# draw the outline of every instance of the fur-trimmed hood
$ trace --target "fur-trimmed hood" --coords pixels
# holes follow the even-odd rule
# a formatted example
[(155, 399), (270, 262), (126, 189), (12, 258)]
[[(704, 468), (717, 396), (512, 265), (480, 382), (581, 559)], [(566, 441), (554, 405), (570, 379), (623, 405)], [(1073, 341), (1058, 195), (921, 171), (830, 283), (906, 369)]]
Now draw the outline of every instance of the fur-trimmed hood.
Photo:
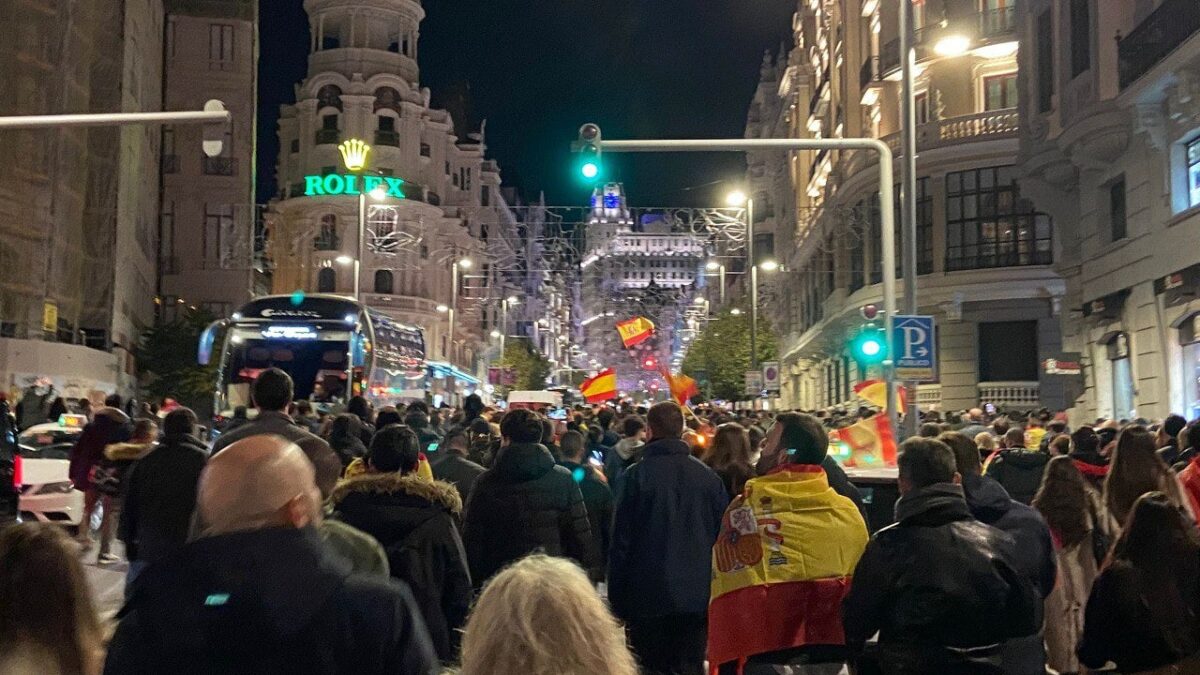
[(123, 442), (119, 443), (108, 444), (105, 448), (104, 453), (106, 459), (113, 461), (134, 461), (139, 459), (152, 450), (156, 446), (154, 442), (137, 443), (135, 442)]
[(366, 473), (357, 475), (339, 482), (332, 491), (329, 500), (335, 511), (341, 502), (353, 493), (394, 495), (401, 494), (422, 499), (432, 504), (441, 506), (454, 515), (460, 515), (462, 510), (462, 500), (454, 486), (447, 482), (422, 478), (415, 473), (403, 475), (395, 472), (386, 473)]

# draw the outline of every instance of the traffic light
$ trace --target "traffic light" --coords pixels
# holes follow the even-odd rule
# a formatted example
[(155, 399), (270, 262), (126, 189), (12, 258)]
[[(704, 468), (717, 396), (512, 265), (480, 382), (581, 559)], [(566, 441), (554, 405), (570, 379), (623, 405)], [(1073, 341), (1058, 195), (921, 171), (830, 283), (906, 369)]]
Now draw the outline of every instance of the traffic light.
[(878, 365), (887, 358), (887, 346), (884, 331), (871, 321), (861, 326), (852, 338), (849, 345), (851, 356), (862, 366)]
[(579, 155), (578, 167), (581, 177), (588, 182), (594, 182), (600, 179), (603, 172), (600, 147), (601, 141), (601, 131), (597, 124), (587, 123), (580, 127), (578, 135), (578, 143), (577, 148)]

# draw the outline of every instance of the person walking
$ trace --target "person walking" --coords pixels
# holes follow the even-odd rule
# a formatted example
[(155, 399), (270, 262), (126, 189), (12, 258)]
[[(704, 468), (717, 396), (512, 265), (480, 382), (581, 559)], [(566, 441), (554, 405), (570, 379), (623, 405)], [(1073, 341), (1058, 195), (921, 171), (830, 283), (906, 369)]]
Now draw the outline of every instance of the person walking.
[(1077, 651), (1080, 663), (1086, 668), (1098, 670), (1113, 662), (1121, 673), (1167, 674), (1200, 672), (1200, 542), (1195, 528), (1180, 511), (1175, 501), (1163, 492), (1153, 491), (1138, 497), (1130, 509), (1129, 518), (1106, 563), (1092, 586), (1085, 610), (1083, 632)]
[(900, 499), (896, 505), (897, 523), (876, 532), (854, 571), (851, 587), (842, 607), (846, 642), (853, 655), (861, 654), (867, 640), (878, 633), (878, 661), (884, 675), (1002, 675), (1002, 646), (1006, 641), (1030, 635), (1038, 631), (1037, 593), (1026, 575), (1022, 573), (1014, 539), (1007, 533), (977, 521), (971, 514), (962, 489), (953, 451), (939, 440), (911, 438), (900, 445), (898, 457)]
[(1187, 420), (1179, 414), (1171, 414), (1166, 417), (1157, 432), (1155, 439), (1159, 456), (1169, 468), (1178, 462), (1184, 450), (1179, 443), (1179, 434), (1187, 425)]
[(107, 445), (128, 441), (132, 432), (131, 420), (121, 409), (120, 395), (112, 394), (105, 398), (105, 406), (96, 411), (93, 420), (86, 425), (70, 451), (69, 476), (75, 488), (84, 493), (84, 506), (81, 520), (77, 530), (77, 538), (86, 550), (92, 546), (91, 533), (92, 513), (100, 502), (100, 494), (93, 483), (93, 474), (103, 458), (104, 451)]
[(854, 502), (832, 489), (822, 466), (828, 450), (828, 436), (818, 419), (807, 415), (800, 415), (782, 444), (788, 450), (773, 453), (777, 465), (767, 475), (749, 479), (726, 510), (712, 557), (712, 599), (709, 606), (707, 654), (711, 670), (736, 674), (744, 663), (744, 673), (775, 673), (775, 666), (790, 665), (796, 675), (834, 675), (842, 669), (847, 657), (840, 608), (851, 582), (851, 575), (868, 542), (867, 525)]
[(728, 496), (731, 500), (740, 494), (744, 485), (755, 473), (749, 436), (744, 427), (736, 423), (728, 423), (718, 426), (712, 444), (702, 459), (721, 479)]
[(591, 578), (598, 583), (606, 578), (606, 567), (610, 546), (613, 509), (613, 495), (608, 485), (596, 468), (591, 465), (587, 458), (588, 452), (585, 445), (583, 435), (577, 431), (566, 431), (560, 440), (560, 447), (563, 459), (558, 463), (568, 470), (580, 489), (587, 512), (594, 547), (597, 554), (594, 567), (588, 571)]
[(478, 477), (485, 471), (484, 467), (468, 459), (470, 444), (468, 433), (454, 429), (442, 440), (442, 449), (431, 463), (431, 469), (435, 479), (445, 481), (454, 486), (465, 505)]
[[(1049, 455), (1035, 449), (1026, 449), (1026, 441), (1032, 437), (1019, 427), (1009, 429), (1005, 435), (1005, 448), (998, 452), (986, 469), (986, 474), (997, 481), (1013, 499), (1025, 505), (1030, 504), (1040, 485), (1045, 466), (1049, 459)], [(1040, 442), (1041, 434), (1032, 434)], [(1037, 431), (1045, 432), (1038, 426)]]
[(1033, 502), (1033, 507), (1044, 516), (1051, 530), (1057, 560), (1058, 580), (1045, 603), (1045, 641), (1048, 665), (1061, 674), (1082, 673), (1082, 668), (1074, 650), (1082, 635), (1085, 604), (1099, 570), (1107, 555), (1116, 530), (1099, 497), (1069, 457), (1055, 457), (1048, 464), (1043, 482)]
[(368, 472), (340, 482), (332, 492), (329, 501), (336, 518), (374, 537), (384, 547), (392, 576), (407, 582), (421, 611), (440, 660), (449, 662), (457, 652), (458, 630), (463, 624), (472, 599), (472, 589), (465, 553), (456, 522), (461, 513), (462, 503), (457, 491), (448, 483), (423, 479), (416, 474), (421, 442), (412, 429), (392, 424), (377, 431), (366, 459)]
[(327, 442), (296, 425), (286, 412), (293, 398), (293, 381), (289, 374), (278, 368), (268, 368), (260, 373), (251, 386), (251, 396), (259, 414), (255, 419), (221, 435), (213, 444), (212, 455), (216, 456), (226, 447), (240, 440), (257, 435), (276, 435), (291, 441), (300, 447), (313, 465), (316, 472), (318, 486), (323, 496), (327, 496), (342, 472), (342, 464)]
[[(950, 447), (955, 455), (956, 469), (961, 478), (961, 486), (971, 515), (981, 522), (1006, 532), (1015, 540), (1019, 569), (1034, 586), (1038, 597), (1036, 622), (1040, 628), (1043, 622), (1043, 602), (1055, 586), (1057, 562), (1050, 529), (1038, 511), (1011, 498), (1001, 485), (992, 478), (983, 476), (978, 448), (970, 438), (958, 432), (944, 432), (938, 439)], [(1042, 638), (1039, 631), (1005, 642), (1001, 658), (1005, 675), (1043, 675), (1046, 656)]]
[(619, 488), (622, 476), (628, 468), (640, 460), (646, 437), (646, 423), (639, 415), (629, 415), (622, 423), (622, 430), (623, 436), (612, 448), (607, 454), (605, 462), (605, 473), (610, 487), (616, 492)]
[(169, 558), (146, 568), (120, 614), (106, 660), (105, 675), (179, 672), (200, 673), (330, 673), (430, 675), (439, 671), (437, 659), (418, 607), (404, 582), (368, 575), (352, 575), (349, 563), (333, 553), (316, 529), (322, 519), (321, 498), (311, 461), (299, 446), (278, 435), (254, 435), (233, 443), (210, 459), (200, 479), (197, 503), (198, 537)]
[(367, 447), (361, 439), (360, 431), (362, 424), (357, 416), (349, 413), (343, 413), (334, 417), (327, 442), (340, 461), (343, 471), (353, 461), (366, 455)]
[(540, 444), (542, 425), (539, 416), (531, 410), (518, 409), (507, 412), (501, 421), (502, 446), (492, 466), (477, 479), (465, 508), (463, 534), (473, 583), (477, 589), (508, 563), (540, 549), (548, 554), (573, 558), (587, 570), (597, 565), (586, 508), (580, 489), (567, 469), (556, 465), (548, 450)]
[(1117, 438), (1110, 469), (1104, 484), (1104, 503), (1112, 515), (1123, 527), (1137, 498), (1146, 492), (1161, 491), (1179, 508), (1183, 509), (1193, 518), (1190, 500), (1184, 498), (1180, 484), (1171, 469), (1165, 465), (1157, 453), (1155, 437), (1143, 427), (1134, 425), (1122, 430)]
[(609, 563), (609, 598), (615, 614), (627, 624), (631, 646), (647, 672), (686, 675), (703, 673), (710, 574), (709, 561), (729, 499), (719, 477), (690, 453), (690, 448), (681, 438), (684, 428), (683, 412), (678, 404), (668, 401), (653, 405), (647, 415), (650, 440), (642, 450), (642, 460), (628, 468), (617, 489)]
[(569, 560), (534, 553), (506, 567), (489, 582), (473, 608), (463, 633), (460, 675), (637, 675), (639, 671), (622, 629), (583, 571)]
[(93, 474), (93, 483), (102, 500), (103, 513), (100, 531), (100, 543), (97, 562), (102, 565), (116, 562), (120, 559), (111, 553), (111, 546), (119, 520), (125, 488), (125, 478), (132, 465), (152, 450), (158, 438), (158, 428), (154, 421), (140, 418), (134, 425), (131, 437), (128, 442), (116, 443), (106, 446), (103, 458)]

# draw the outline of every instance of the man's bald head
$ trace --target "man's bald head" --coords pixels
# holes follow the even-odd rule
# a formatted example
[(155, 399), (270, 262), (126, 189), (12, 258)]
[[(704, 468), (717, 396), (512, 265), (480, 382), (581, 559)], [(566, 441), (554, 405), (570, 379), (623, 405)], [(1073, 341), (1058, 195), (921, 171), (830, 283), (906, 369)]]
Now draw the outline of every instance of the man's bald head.
[(979, 408), (973, 408), (968, 411), (968, 418), (973, 422), (983, 422), (983, 410)]
[(311, 462), (298, 446), (279, 436), (255, 435), (233, 443), (209, 460), (200, 478), (197, 503), (203, 535), (210, 536), (231, 532), (278, 527), (300, 527), (319, 522), (321, 513), (321, 497), (315, 482), (315, 473)]

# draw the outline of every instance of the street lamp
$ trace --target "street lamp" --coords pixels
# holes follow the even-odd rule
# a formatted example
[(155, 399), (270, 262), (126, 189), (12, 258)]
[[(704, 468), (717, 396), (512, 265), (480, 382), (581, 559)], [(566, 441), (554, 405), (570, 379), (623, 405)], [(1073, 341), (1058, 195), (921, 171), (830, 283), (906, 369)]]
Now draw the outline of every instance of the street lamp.
[(742, 313), (740, 309), (740, 308), (735, 307), (730, 310), (730, 314), (734, 316), (738, 316)]
[(454, 363), (456, 319), (456, 314), (458, 295), (460, 268), (464, 270), (472, 267), (473, 261), (469, 258), (464, 257), (455, 260), (452, 265), (452, 278), (451, 301), (447, 309), (449, 328), (449, 347), (450, 355), (447, 356), (447, 360), (452, 364)]
[(750, 336), (751, 370), (758, 370), (757, 337), (757, 265), (754, 254), (754, 234), (753, 199), (741, 190), (735, 190), (726, 195), (726, 203), (732, 206), (745, 205), (747, 262), (751, 272), (752, 299), (751, 308), (751, 331)]
[(710, 260), (705, 264), (705, 269), (710, 272), (718, 271), (719, 281), (720, 302), (723, 305), (725, 301), (726, 287), (725, 279), (726, 271), (726, 265), (715, 260)]
[(967, 36), (959, 34), (952, 34), (941, 38), (934, 44), (934, 50), (939, 56), (950, 57), (960, 56), (968, 51), (971, 41)]
[(519, 299), (514, 295), (506, 298), (502, 300), (502, 317), (500, 333), (500, 353), (501, 359), (504, 359), (506, 338), (508, 329), (508, 311), (510, 306), (515, 305), (519, 303)]
[(335, 262), (342, 265), (346, 265), (354, 262), (354, 258), (348, 255), (343, 254), (339, 255), (335, 258)]

